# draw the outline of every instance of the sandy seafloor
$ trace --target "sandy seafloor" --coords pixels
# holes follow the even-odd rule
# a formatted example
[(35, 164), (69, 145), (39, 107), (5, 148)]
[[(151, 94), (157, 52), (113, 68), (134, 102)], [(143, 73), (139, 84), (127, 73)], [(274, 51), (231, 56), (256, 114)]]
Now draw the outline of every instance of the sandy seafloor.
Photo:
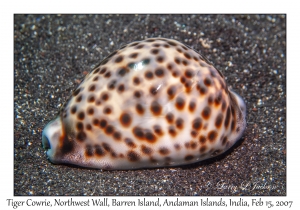
[[(144, 195), (196, 196), (253, 195), (286, 196), (286, 15), (152, 15), (14, 15), (14, 22), (14, 195)], [(245, 99), (247, 107), (247, 127), (241, 140), (227, 153), (215, 158), (190, 165), (179, 167), (122, 171), (104, 171), (64, 165), (55, 165), (49, 162), (41, 145), (41, 133), (45, 125), (55, 117), (60, 107), (87, 72), (107, 55), (123, 45), (132, 41), (159, 36), (167, 38), (173, 38), (186, 44), (205, 55), (225, 76), (229, 86)]]

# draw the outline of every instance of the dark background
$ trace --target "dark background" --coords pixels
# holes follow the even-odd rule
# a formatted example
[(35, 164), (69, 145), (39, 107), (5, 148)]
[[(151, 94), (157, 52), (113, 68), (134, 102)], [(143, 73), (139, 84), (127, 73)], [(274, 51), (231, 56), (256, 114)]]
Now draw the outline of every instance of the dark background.
[[(14, 20), (14, 195), (182, 195), (286, 195), (286, 15), (280, 15), (121, 15), (24, 15), (16, 14)], [(45, 125), (56, 116), (60, 107), (87, 72), (107, 55), (123, 45), (133, 41), (158, 36), (175, 39), (188, 45), (203, 54), (225, 75), (228, 85), (245, 100), (247, 107), (247, 127), (242, 139), (227, 153), (218, 157), (191, 165), (181, 167), (124, 171), (105, 171), (62, 165), (54, 165), (49, 162), (41, 145), (41, 132)]]

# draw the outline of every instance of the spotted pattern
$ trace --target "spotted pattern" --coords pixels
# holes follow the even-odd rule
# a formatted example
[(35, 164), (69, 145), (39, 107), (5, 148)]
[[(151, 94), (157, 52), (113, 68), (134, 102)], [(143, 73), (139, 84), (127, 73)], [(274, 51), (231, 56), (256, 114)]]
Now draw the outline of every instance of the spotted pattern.
[(238, 95), (228, 89), (222, 73), (213, 66), (206, 58), (187, 46), (177, 41), (163, 38), (151, 38), (143, 41), (139, 41), (123, 46), (118, 50), (112, 53), (96, 66), (84, 79), (72, 94), (69, 100), (62, 106), (60, 115), (46, 126), (43, 132), (43, 145), (48, 149), (47, 154), (50, 160), (56, 163), (65, 163), (87, 167), (109, 170), (118, 169), (132, 169), (150, 167), (161, 167), (187, 164), (203, 160), (222, 153), (229, 149), (241, 136), (245, 128), (245, 113), (246, 109), (243, 101)]

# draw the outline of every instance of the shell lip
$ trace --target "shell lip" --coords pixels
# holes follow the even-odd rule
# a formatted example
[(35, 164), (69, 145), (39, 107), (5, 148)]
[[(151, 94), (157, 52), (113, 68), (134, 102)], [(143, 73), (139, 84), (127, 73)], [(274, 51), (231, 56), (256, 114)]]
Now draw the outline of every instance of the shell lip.
[(43, 130), (42, 135), (42, 145), (43, 147), (46, 151), (46, 153), (51, 162), (53, 162), (54, 156), (55, 156), (61, 132), (61, 126), (60, 117), (57, 117), (57, 118), (51, 121), (47, 124)]
[(51, 145), (49, 140), (46, 135), (45, 136), (43, 132), (42, 139), (42, 145), (45, 150), (47, 150), (51, 149)]

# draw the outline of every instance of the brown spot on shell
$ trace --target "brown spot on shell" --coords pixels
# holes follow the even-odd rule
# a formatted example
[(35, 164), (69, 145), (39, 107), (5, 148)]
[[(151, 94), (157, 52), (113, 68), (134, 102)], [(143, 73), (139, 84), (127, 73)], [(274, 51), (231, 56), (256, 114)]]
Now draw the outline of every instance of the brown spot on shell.
[(155, 125), (154, 124), (153, 129), (155, 133), (156, 134), (160, 136), (164, 135), (163, 134), (163, 132), (160, 126), (159, 125)]
[(135, 107), (138, 114), (142, 114), (140, 115), (144, 114), (145, 109), (144, 108), (141, 104), (137, 103), (139, 104), (136, 104), (136, 107)]
[(151, 87), (150, 87), (149, 91), (152, 96), (153, 94), (153, 96), (157, 94), (159, 89), (158, 87), (153, 86)]
[(136, 98), (140, 98), (142, 94), (142, 91), (136, 90), (134, 93), (134, 97)]
[(153, 79), (154, 76), (152, 72), (150, 71), (146, 71), (145, 74), (145, 78), (149, 80)]
[(169, 124), (173, 123), (174, 119), (174, 117), (173, 113), (169, 112), (166, 116), (166, 121), (167, 119), (168, 123), (171, 123)]
[(107, 127), (106, 125), (105, 132), (107, 135), (111, 135), (114, 131), (114, 127), (112, 125), (108, 125)]
[(104, 76), (105, 78), (109, 78), (111, 76), (111, 72), (107, 72)]
[(77, 117), (79, 120), (83, 120), (85, 116), (84, 112), (82, 111), (80, 111), (77, 116)]
[(141, 49), (146, 45), (140, 44), (139, 45), (134, 48), (136, 49)]
[(173, 69), (173, 65), (174, 64), (170, 63), (167, 65), (167, 69), (171, 71)]
[(111, 146), (107, 143), (102, 143), (102, 145), (105, 151), (110, 152), (112, 151)]
[(111, 80), (113, 81), (109, 82), (107, 86), (109, 90), (113, 90), (115, 87), (117, 81), (115, 80)]
[(101, 156), (105, 155), (105, 152), (100, 145), (96, 145), (94, 146), (95, 150), (95, 154), (99, 156)]
[(201, 146), (199, 150), (201, 154), (202, 153), (203, 153), (207, 150), (207, 146), (206, 145), (202, 145), (204, 146)]
[(123, 56), (119, 55), (121, 56), (119, 56), (115, 59), (115, 63), (119, 63), (123, 61)]
[(147, 141), (151, 143), (154, 143), (156, 140), (156, 136), (149, 130), (144, 130), (144, 136)]
[(145, 155), (150, 155), (154, 152), (153, 151), (151, 148), (144, 145), (141, 145), (141, 149), (142, 153), (147, 154)]
[(76, 138), (78, 141), (83, 142), (86, 138), (87, 136), (84, 131), (81, 131), (77, 133)]
[(105, 128), (107, 125), (107, 121), (105, 119), (101, 119), (99, 123), (99, 124), (101, 128)]
[(97, 68), (100, 66), (96, 66), (94, 72), (93, 70), (93, 74), (95, 74), (99, 72), (100, 70), (100, 68)]
[(100, 125), (99, 124), (99, 120), (98, 119), (94, 119), (93, 121), (93, 125), (96, 126)]
[(175, 69), (172, 74), (172, 76), (176, 78), (180, 76), (180, 72), (176, 69)]
[(214, 131), (210, 131), (207, 136), (208, 138), (208, 139), (211, 143), (215, 141), (218, 135), (218, 133), (217, 132), (213, 130)]
[(185, 72), (185, 76), (188, 78), (192, 78), (195, 74), (195, 72), (193, 70), (189, 69), (188, 68)]
[(225, 112), (226, 106), (227, 105), (225, 100), (223, 100), (222, 103), (222, 111)]
[(71, 111), (71, 114), (75, 114), (77, 109), (76, 105), (75, 105), (73, 106), (72, 107), (70, 111)]
[(189, 106), (190, 107), (188, 107), (190, 112), (194, 112), (196, 107), (196, 105), (195, 101), (190, 101)]
[(139, 85), (141, 81), (141, 79), (137, 77), (134, 77), (133, 80), (134, 85)]
[(211, 105), (212, 105), (214, 100), (213, 99), (213, 95), (210, 95), (208, 98), (208, 104)]
[(227, 136), (225, 136), (222, 140), (222, 146), (224, 146), (228, 141)]
[(90, 157), (94, 155), (94, 151), (92, 145), (86, 145), (86, 147), (85, 152), (86, 156)]
[(167, 89), (167, 93), (169, 97), (169, 99), (173, 99), (176, 93), (177, 89), (175, 85), (172, 85)]
[(82, 122), (77, 122), (76, 125), (76, 127), (78, 131), (82, 131), (84, 127)]
[(104, 74), (106, 72), (107, 68), (105, 67), (101, 68), (101, 71), (98, 73), (100, 74)]
[(177, 134), (176, 130), (174, 126), (169, 126), (168, 131), (171, 136), (175, 137)]
[(223, 114), (221, 113), (219, 114), (218, 115), (216, 118), (215, 125), (217, 128), (220, 128), (222, 124), (223, 120)]
[(174, 147), (176, 150), (180, 150), (181, 146), (180, 145), (176, 143), (175, 145), (174, 143)]
[(76, 89), (73, 93), (73, 96), (77, 96), (81, 90), (81, 88)]
[(150, 158), (150, 162), (155, 164), (156, 163), (158, 162), (155, 158), (151, 157)]
[(98, 99), (95, 104), (98, 106), (102, 104), (101, 100)]
[(177, 46), (177, 44), (175, 42), (171, 41), (167, 41), (168, 44), (173, 46)]
[(77, 95), (76, 102), (80, 102), (82, 99), (82, 95), (79, 95), (78, 97)]
[(110, 106), (106, 106), (105, 108), (104, 106), (103, 113), (106, 114), (111, 114), (112, 112), (112, 107)]
[(231, 130), (234, 131), (235, 129), (236, 124), (235, 120), (232, 120), (231, 125)]
[(199, 83), (198, 83), (196, 87), (196, 88), (199, 92), (201, 95), (205, 95), (207, 92), (207, 88)]
[(105, 92), (103, 92), (100, 97), (101, 97), (102, 100), (107, 101), (109, 98), (109, 93)]
[(139, 160), (140, 160), (140, 158), (139, 154), (133, 151), (129, 151), (127, 154), (127, 157), (129, 161), (135, 162)]
[(185, 157), (185, 161), (190, 161), (195, 158), (194, 157), (193, 155), (186, 155)]
[(182, 63), (184, 63), (182, 64), (186, 66), (190, 64), (189, 63), (187, 60), (183, 59)]
[(202, 127), (202, 120), (199, 116), (198, 118), (194, 119), (192, 123), (192, 127), (196, 130), (200, 130)]
[(159, 53), (159, 49), (152, 49), (150, 52), (150, 53), (155, 55)]
[(156, 116), (161, 114), (162, 110), (162, 108), (160, 104), (156, 101), (153, 101), (150, 106), (150, 110), (152, 111), (153, 115), (157, 115)]
[(183, 110), (185, 105), (185, 100), (181, 97), (177, 97), (175, 103), (176, 108), (179, 110)]
[(199, 137), (199, 141), (201, 144), (205, 144), (206, 140), (206, 137), (202, 135)]
[(180, 82), (183, 84), (185, 84), (187, 80), (186, 77), (182, 76), (180, 78)]
[(179, 65), (181, 62), (180, 58), (177, 57), (174, 59), (175, 63)]
[(159, 68), (155, 70), (155, 75), (158, 77), (163, 77), (164, 75), (164, 70), (161, 68)]
[(141, 140), (144, 139), (144, 134), (143, 129), (137, 126), (133, 128), (132, 131), (135, 137)]
[(89, 124), (87, 124), (86, 127), (87, 130), (91, 130), (92, 128), (93, 127)]
[(125, 88), (124, 84), (120, 84), (118, 87), (118, 92), (120, 93), (124, 92)]
[(126, 145), (127, 145), (132, 148), (136, 148), (136, 144), (134, 143), (132, 139), (128, 138), (125, 138), (125, 141)]
[(87, 110), (87, 114), (89, 115), (93, 115), (94, 114), (94, 110), (93, 107), (89, 107)]
[(231, 115), (230, 114), (230, 107), (227, 108), (226, 117), (224, 123), (226, 130), (228, 128), (230, 120)]
[(93, 103), (95, 100), (95, 96), (93, 95), (89, 95), (87, 99), (87, 100), (89, 103)]
[(120, 132), (118, 131), (117, 131), (113, 133), (113, 138), (116, 140), (121, 140), (122, 136)]
[(126, 74), (130, 72), (129, 71), (126, 67), (123, 67), (118, 70), (118, 75), (122, 77)]
[(158, 56), (156, 59), (156, 60), (158, 63), (162, 63), (164, 61), (164, 57), (162, 56)]
[(72, 152), (75, 147), (75, 143), (74, 141), (70, 141), (67, 137), (66, 139), (66, 136), (62, 136), (60, 140), (62, 140), (62, 144), (61, 151), (62, 154), (66, 154)]
[(210, 107), (206, 106), (203, 110), (201, 114), (204, 119), (207, 120), (209, 119), (211, 112), (211, 111)]
[(177, 128), (179, 129), (183, 129), (184, 125), (184, 122), (182, 118), (177, 118), (176, 122), (175, 123)]
[(165, 147), (161, 147), (158, 152), (162, 155), (167, 155), (171, 152), (170, 151), (169, 149)]
[(191, 59), (191, 55), (189, 53), (185, 52), (184, 55), (187, 59)]
[(197, 142), (193, 141), (190, 142), (191, 149), (196, 149), (197, 147)]
[(130, 115), (131, 114), (129, 114), (125, 112), (121, 114), (119, 119), (122, 126), (127, 127), (129, 127), (132, 121), (132, 119)]
[(215, 104), (215, 106), (219, 106), (221, 104), (222, 100), (222, 92), (220, 92), (222, 91), (218, 92), (214, 102)]
[(98, 81), (99, 77), (97, 76), (93, 78), (93, 81)]
[(205, 78), (204, 80), (204, 84), (207, 86), (211, 86), (212, 82), (210, 78)]
[(196, 138), (198, 135), (198, 131), (196, 130), (192, 130), (191, 132), (191, 136), (194, 138)]
[(89, 88), (90, 93), (91, 92), (95, 91), (96, 87), (97, 86), (93, 84), (93, 86), (92, 84)]
[(133, 53), (128, 56), (131, 58), (136, 58), (138, 55), (138, 53)]

